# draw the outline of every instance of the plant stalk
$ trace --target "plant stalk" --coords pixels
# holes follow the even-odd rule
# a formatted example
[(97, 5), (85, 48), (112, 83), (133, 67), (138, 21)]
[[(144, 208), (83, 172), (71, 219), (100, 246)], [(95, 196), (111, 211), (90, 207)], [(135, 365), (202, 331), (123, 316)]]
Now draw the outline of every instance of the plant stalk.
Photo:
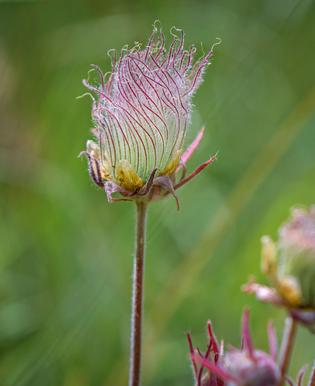
[(312, 368), (310, 377), (309, 381), (308, 386), (315, 386), (315, 362), (314, 360), (313, 366)]
[(280, 386), (284, 385), (285, 381), (285, 377), (288, 369), (291, 356), (294, 344), (295, 336), (296, 336), (297, 324), (296, 320), (291, 316), (286, 318), (282, 341), (280, 355), (280, 362), (281, 379), (279, 385)]
[(141, 357), (142, 335), (143, 296), (144, 292), (144, 258), (146, 229), (146, 224), (147, 204), (143, 202), (136, 202), (136, 242), (134, 262), (133, 283), (132, 308), (131, 321), (131, 336), (130, 359), (129, 386), (140, 386), (141, 372)]

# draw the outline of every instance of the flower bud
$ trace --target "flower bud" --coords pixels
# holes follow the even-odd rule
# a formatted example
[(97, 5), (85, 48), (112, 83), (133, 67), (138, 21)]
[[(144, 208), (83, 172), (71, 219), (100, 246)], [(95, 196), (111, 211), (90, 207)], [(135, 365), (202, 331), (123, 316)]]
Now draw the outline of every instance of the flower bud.
[(275, 386), (279, 384), (280, 376), (279, 368), (271, 357), (271, 356), (261, 351), (256, 350), (252, 353), (255, 357), (251, 358), (246, 351), (233, 350), (226, 353), (223, 360), (222, 366), (236, 381), (232, 380), (225, 383), (229, 386)]
[(287, 308), (293, 318), (308, 327), (311, 331), (315, 331), (315, 206), (308, 209), (294, 208), (290, 219), (279, 228), (279, 240), (275, 243), (267, 236), (262, 237), (262, 257), (261, 268), (263, 273), (270, 279), (271, 287), (256, 282), (252, 280), (242, 287), (245, 292), (255, 294), (258, 300)]
[(190, 335), (188, 337), (191, 358), (194, 371), (194, 376), (197, 381), (196, 386), (224, 385), (229, 386), (275, 386), (279, 385), (281, 377), (280, 368), (276, 362), (277, 350), (276, 336), (271, 322), (268, 326), (268, 336), (270, 353), (268, 353), (255, 349), (251, 337), (249, 325), (249, 310), (244, 311), (242, 321), (242, 349), (230, 348), (224, 353), (223, 344), (221, 340), (220, 348), (213, 332), (211, 323), (208, 323), (208, 335), (209, 339), (207, 351), (203, 353), (198, 349), (194, 349)]
[(300, 307), (315, 308), (315, 208), (313, 207), (308, 210), (298, 208), (293, 210), (291, 219), (281, 227), (279, 232), (278, 255), (277, 286), (280, 293), (291, 305)]
[[(109, 196), (114, 191), (134, 199), (138, 195), (143, 198), (154, 184), (162, 186), (162, 197), (166, 190), (174, 195), (175, 183), (175, 173), (183, 166), (193, 150), (188, 154), (183, 152), (184, 142), (191, 116), (193, 95), (201, 83), (203, 74), (212, 54), (211, 50), (198, 59), (194, 60), (196, 49), (192, 45), (189, 50), (184, 49), (184, 32), (173, 27), (171, 31), (173, 39), (168, 49), (165, 44), (165, 36), (155, 22), (153, 32), (146, 46), (142, 48), (138, 44), (131, 49), (124, 47), (119, 55), (114, 54), (112, 60), (112, 70), (107, 82), (100, 68), (92, 65), (101, 80), (95, 85), (84, 79), (84, 85), (94, 94), (93, 99), (92, 117), (94, 125), (93, 133), (96, 141), (88, 141), (84, 155), (88, 157), (90, 174), (96, 185), (104, 187)], [(160, 178), (154, 181), (154, 177)]]

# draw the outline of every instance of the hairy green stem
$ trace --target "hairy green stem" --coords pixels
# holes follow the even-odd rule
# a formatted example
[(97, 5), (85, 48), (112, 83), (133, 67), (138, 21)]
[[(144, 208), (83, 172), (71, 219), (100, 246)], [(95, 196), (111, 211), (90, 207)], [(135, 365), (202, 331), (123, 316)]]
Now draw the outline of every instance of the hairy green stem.
[(130, 359), (129, 386), (140, 386), (141, 368), (141, 357), (142, 335), (142, 316), (143, 312), (144, 276), (144, 253), (145, 247), (146, 225), (147, 204), (143, 202), (137, 202), (136, 219), (136, 245), (134, 261), (133, 286), (131, 323), (131, 336)]
[(294, 318), (290, 316), (286, 319), (285, 324), (282, 341), (280, 355), (280, 362), (281, 380), (279, 386), (284, 385), (285, 381), (285, 377), (288, 369), (291, 356), (294, 344), (296, 333), (297, 327), (297, 323)]

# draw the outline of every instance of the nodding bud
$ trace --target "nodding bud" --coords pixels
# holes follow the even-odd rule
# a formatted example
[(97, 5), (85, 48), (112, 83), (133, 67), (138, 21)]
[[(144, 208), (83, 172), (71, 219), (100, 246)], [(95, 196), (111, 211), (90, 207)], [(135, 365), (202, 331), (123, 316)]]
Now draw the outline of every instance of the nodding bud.
[(313, 331), (315, 328), (315, 207), (313, 206), (308, 209), (298, 208), (293, 208), (291, 218), (281, 226), (279, 230), (279, 238), (277, 242), (272, 241), (270, 237), (266, 236), (262, 237), (262, 260), (261, 264), (262, 272), (267, 276), (270, 281), (271, 286), (269, 287), (251, 280), (245, 285), (242, 288), (244, 292), (255, 294), (258, 300), (280, 306), (285, 307), (295, 319), (309, 328)]
[(308, 209), (297, 208), (293, 209), (291, 218), (280, 228), (278, 246), (277, 271), (277, 286), (279, 291), (288, 303), (294, 306), (300, 307), (315, 308), (315, 206)]
[(174, 176), (178, 169), (185, 164), (182, 160), (184, 142), (191, 116), (193, 95), (201, 83), (203, 75), (212, 54), (212, 49), (198, 59), (194, 60), (196, 49), (192, 45), (187, 51), (184, 47), (184, 31), (171, 29), (172, 40), (168, 48), (165, 44), (165, 37), (160, 28), (155, 23), (153, 32), (144, 48), (140, 49), (139, 44), (130, 49), (124, 47), (120, 55), (113, 56), (111, 73), (107, 81), (100, 68), (96, 64), (92, 66), (100, 80), (95, 85), (84, 79), (83, 84), (95, 95), (92, 110), (92, 117), (95, 127), (93, 131), (95, 141), (88, 141), (85, 154), (88, 158), (91, 177), (99, 185), (109, 182), (111, 186), (116, 185), (115, 190), (125, 195), (129, 193), (134, 196), (142, 191), (147, 191), (146, 185), (153, 171), (156, 170), (156, 176), (165, 176), (174, 182)]
[(212, 329), (212, 325), (208, 323), (208, 342), (206, 351), (202, 352), (198, 349), (193, 347), (191, 336), (188, 334), (188, 341), (190, 350), (190, 354), (197, 386), (210, 386), (214, 385), (237, 386), (278, 386), (282, 375), (276, 362), (277, 352), (276, 336), (271, 323), (268, 327), (268, 334), (270, 350), (270, 354), (256, 349), (253, 344), (250, 332), (249, 323), (249, 311), (245, 310), (243, 314), (242, 325), (242, 346), (240, 349), (234, 348), (229, 348), (225, 353), (223, 347), (223, 341), (219, 346)]
[(236, 380), (227, 381), (225, 385), (232, 386), (278, 386), (280, 379), (280, 372), (279, 368), (271, 356), (261, 351), (255, 350), (253, 353), (253, 358), (250, 357), (247, 352), (239, 350), (231, 350), (224, 355), (221, 366)]
[(261, 265), (262, 271), (270, 280), (274, 288), (270, 289), (256, 283), (250, 283), (244, 287), (244, 291), (256, 293), (257, 297), (268, 302), (269, 301), (276, 304), (283, 304), (291, 308), (298, 308), (315, 310), (315, 207), (311, 207), (310, 209), (294, 208), (290, 219), (279, 228), (279, 238), (277, 243), (273, 242), (270, 237), (266, 236), (262, 237), (262, 260)]

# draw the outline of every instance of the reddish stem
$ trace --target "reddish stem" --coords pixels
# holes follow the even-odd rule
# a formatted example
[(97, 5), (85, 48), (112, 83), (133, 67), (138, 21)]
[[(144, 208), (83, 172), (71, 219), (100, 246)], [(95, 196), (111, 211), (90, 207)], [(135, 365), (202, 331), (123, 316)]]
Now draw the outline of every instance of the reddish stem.
[(143, 299), (144, 260), (145, 238), (147, 205), (143, 202), (137, 202), (136, 229), (136, 248), (134, 262), (133, 287), (131, 324), (131, 337), (130, 360), (129, 382), (129, 386), (139, 386), (141, 377), (141, 363), (142, 329)]
[(286, 375), (289, 365), (294, 343), (296, 333), (297, 325), (295, 319), (291, 316), (286, 319), (285, 324), (282, 341), (280, 355), (280, 363), (281, 379), (279, 385), (280, 386), (284, 385)]

